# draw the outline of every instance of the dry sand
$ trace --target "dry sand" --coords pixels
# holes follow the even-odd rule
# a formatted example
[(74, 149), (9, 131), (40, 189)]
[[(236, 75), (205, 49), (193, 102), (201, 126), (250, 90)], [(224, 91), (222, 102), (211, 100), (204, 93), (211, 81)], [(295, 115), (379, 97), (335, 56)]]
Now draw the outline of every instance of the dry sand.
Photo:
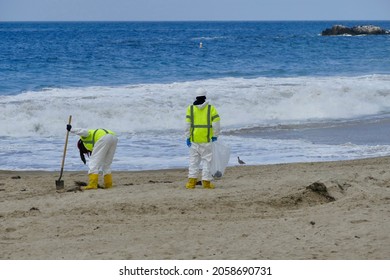
[(65, 172), (62, 178), (65, 183), (65, 190), (61, 192), (56, 191), (55, 184), (60, 172), (30, 172), (0, 171), (0, 251), (2, 260), (39, 259), (48, 260), (109, 259), (124, 260), (173, 259), (186, 260), (239, 259), (300, 260), (319, 259), (350, 260), (390, 260), (390, 157), (349, 161), (229, 167), (221, 180), (216, 181), (216, 190), (202, 189), (200, 185), (194, 190), (185, 189), (187, 170), (167, 170), (136, 172), (113, 172), (115, 188), (109, 190), (101, 189), (80, 192), (75, 189), (75, 181), (87, 181), (86, 172)]

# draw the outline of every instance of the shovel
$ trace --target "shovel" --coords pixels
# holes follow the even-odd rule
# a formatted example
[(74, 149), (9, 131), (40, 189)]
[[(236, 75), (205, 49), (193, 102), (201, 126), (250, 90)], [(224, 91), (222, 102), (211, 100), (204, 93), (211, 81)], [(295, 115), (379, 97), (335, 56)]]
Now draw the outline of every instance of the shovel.
[[(59, 190), (63, 189), (64, 187), (64, 181), (62, 180), (61, 179), (63, 172), (65, 160), (66, 153), (68, 140), (69, 132), (70, 131), (67, 131), (65, 143), (63, 155), (61, 170), (60, 174), (59, 179), (55, 181), (56, 183), (56, 189)], [(70, 126), (71, 122), (72, 116), (70, 114), (68, 123)]]

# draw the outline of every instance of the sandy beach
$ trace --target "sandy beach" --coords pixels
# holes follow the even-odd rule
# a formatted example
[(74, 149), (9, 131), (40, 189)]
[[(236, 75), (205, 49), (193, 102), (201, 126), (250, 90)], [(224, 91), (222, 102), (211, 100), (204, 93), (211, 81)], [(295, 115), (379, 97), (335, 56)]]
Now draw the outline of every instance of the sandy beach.
[(57, 192), (55, 184), (60, 172), (22, 171), (0, 171), (0, 255), (3, 260), (39, 259), (46, 260), (126, 259), (140, 260), (173, 259), (184, 260), (245, 259), (294, 260), (328, 259), (341, 260), (390, 260), (390, 157), (348, 161), (229, 167), (221, 180), (216, 181), (216, 190), (207, 190), (199, 186), (194, 190), (185, 189), (187, 169), (132, 172), (113, 172), (114, 188), (85, 191), (78, 191), (75, 182), (88, 180), (86, 172), (64, 172), (65, 189)]

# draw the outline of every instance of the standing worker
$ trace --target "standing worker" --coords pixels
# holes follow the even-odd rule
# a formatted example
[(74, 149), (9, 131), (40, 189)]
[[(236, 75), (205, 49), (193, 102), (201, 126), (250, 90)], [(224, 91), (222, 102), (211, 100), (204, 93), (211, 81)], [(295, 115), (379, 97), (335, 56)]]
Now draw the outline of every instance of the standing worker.
[(99, 170), (103, 170), (104, 180), (104, 188), (112, 188), (113, 184), (112, 181), (111, 166), (117, 145), (118, 139), (114, 132), (106, 129), (94, 129), (88, 130), (86, 129), (74, 128), (69, 123), (66, 128), (70, 132), (79, 135), (80, 137), (77, 145), (80, 152), (80, 159), (86, 164), (85, 154), (90, 157), (89, 164), (89, 182), (87, 186), (83, 187), (84, 190), (94, 189), (98, 189), (98, 180)]
[(198, 172), (200, 168), (200, 164), (203, 163), (202, 170), (202, 184), (204, 188), (213, 189), (214, 185), (211, 182), (213, 178), (210, 171), (212, 156), (212, 142), (216, 141), (220, 131), (220, 118), (216, 109), (212, 104), (211, 106), (207, 100), (206, 102), (206, 92), (203, 88), (196, 91), (196, 99), (193, 105), (188, 106), (186, 114), (186, 126), (185, 135), (187, 139), (187, 146), (190, 148), (189, 153), (189, 166), (188, 181), (185, 188), (194, 189), (197, 182)]

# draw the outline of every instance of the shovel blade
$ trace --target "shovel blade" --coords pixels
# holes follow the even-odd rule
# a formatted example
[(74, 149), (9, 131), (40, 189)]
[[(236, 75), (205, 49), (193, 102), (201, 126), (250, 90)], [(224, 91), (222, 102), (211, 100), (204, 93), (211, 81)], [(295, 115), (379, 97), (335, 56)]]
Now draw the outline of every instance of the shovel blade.
[(56, 189), (59, 190), (63, 189), (64, 187), (64, 181), (62, 180), (58, 180), (54, 181), (56, 182)]

